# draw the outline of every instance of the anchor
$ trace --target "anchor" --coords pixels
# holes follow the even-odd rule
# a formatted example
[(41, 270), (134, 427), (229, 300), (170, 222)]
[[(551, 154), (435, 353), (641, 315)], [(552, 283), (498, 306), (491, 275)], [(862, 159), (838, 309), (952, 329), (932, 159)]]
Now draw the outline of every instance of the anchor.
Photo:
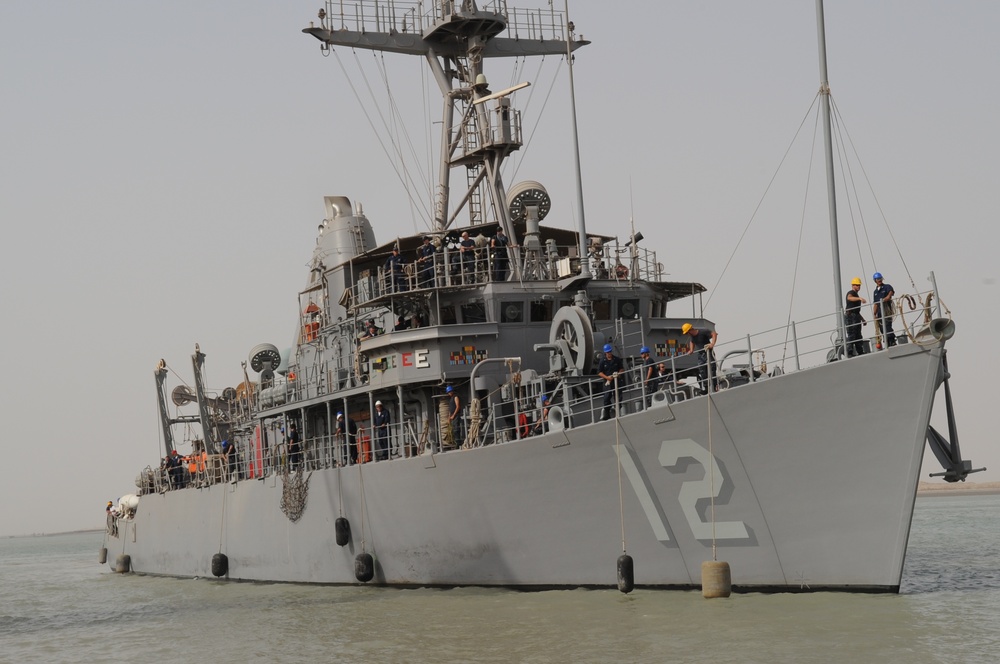
[(940, 464), (945, 470), (939, 473), (931, 473), (929, 477), (942, 477), (948, 482), (965, 481), (969, 474), (986, 470), (986, 467), (973, 469), (971, 460), (963, 460), (960, 451), (957, 428), (949, 382), (950, 374), (947, 363), (947, 351), (944, 350), (942, 359), (943, 377), (949, 436), (947, 440), (932, 426), (928, 424), (927, 437), (927, 442)]

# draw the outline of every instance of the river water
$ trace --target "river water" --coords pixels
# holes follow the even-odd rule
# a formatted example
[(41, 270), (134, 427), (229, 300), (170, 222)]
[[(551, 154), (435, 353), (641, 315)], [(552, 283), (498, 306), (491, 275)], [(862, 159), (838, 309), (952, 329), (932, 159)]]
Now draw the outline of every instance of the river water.
[(321, 587), (172, 579), (113, 574), (96, 560), (104, 533), (0, 539), (0, 662), (329, 662), (909, 662), (997, 662), (1000, 656), (1000, 495), (918, 498), (900, 595), (806, 594), (747, 594), (706, 601), (699, 592), (636, 591), (627, 596), (613, 590), (523, 592), (475, 588), (402, 590), (367, 587)]

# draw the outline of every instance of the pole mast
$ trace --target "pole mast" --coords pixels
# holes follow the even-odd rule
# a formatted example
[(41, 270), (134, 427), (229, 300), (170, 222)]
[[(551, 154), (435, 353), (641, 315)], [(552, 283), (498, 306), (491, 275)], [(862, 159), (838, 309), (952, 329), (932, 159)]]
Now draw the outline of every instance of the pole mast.
[(584, 278), (591, 278), (587, 245), (580, 152), (575, 99), (575, 91), (573, 71), (573, 54), (572, 43), (574, 27), (569, 18), (568, 0), (565, 0), (565, 9), (567, 33), (567, 58), (569, 77), (571, 116), (571, 124), (573, 137), (578, 213), (577, 221), (579, 250), (581, 271), (580, 276)]
[(841, 289), (842, 287), (839, 242), (833, 156), (831, 117), (830, 88), (827, 67), (824, 13), (823, 0), (816, 0), (820, 74), (821, 82), (820, 90), (824, 133), (831, 245), (833, 269), (833, 283), (837, 324), (842, 342), (846, 344), (846, 331), (844, 319), (844, 301)]

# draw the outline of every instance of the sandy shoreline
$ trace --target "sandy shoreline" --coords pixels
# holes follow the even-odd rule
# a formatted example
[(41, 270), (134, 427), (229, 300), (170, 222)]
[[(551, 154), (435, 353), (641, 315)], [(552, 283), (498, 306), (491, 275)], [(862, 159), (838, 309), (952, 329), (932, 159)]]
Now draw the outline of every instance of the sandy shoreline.
[(1000, 494), (1000, 482), (983, 482), (979, 483), (971, 482), (948, 483), (944, 482), (920, 482), (918, 486), (917, 497), (928, 497), (982, 495), (995, 495)]

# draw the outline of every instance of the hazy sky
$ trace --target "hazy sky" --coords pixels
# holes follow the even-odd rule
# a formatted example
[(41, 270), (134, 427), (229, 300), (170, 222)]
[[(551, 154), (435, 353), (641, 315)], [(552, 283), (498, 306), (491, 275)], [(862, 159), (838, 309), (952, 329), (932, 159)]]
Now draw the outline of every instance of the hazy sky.
[[(0, 219), (0, 288), (7, 373), (0, 387), (5, 477), (0, 484), (0, 535), (102, 527), (104, 502), (134, 490), (136, 473), (161, 457), (152, 368), (161, 357), (189, 381), (195, 342), (207, 355), (207, 384), (217, 390), (241, 382), (240, 361), (261, 341), (287, 348), (295, 335), (297, 302), (326, 195), (341, 194), (362, 202), (381, 242), (425, 227), (371, 131), (365, 110), (379, 127), (387, 84), (407, 121), (416, 158), (407, 167), (418, 184), (434, 177), (425, 154), (438, 145), (419, 125), (436, 120), (441, 108), (422, 61), (341, 49), (324, 59), (315, 40), (299, 31), (315, 18), (319, 1), (163, 2), (8, 0), (0, 4)], [(720, 283), (724, 268), (819, 87), (814, 6), (805, 0), (649, 0), (617, 3), (576, 2), (569, 9), (580, 34), (594, 43), (578, 52), (575, 72), (588, 229), (625, 236), (630, 216), (673, 279), (699, 281), (712, 289), (709, 312), (724, 339), (784, 324), (794, 284), (793, 318), (804, 319), (833, 309), (827, 225), (821, 214), (807, 214), (798, 273), (794, 273), (813, 119), (805, 120), (805, 146), (792, 155)], [(1000, 91), (996, 83), (1000, 2), (830, 1), (826, 9), (831, 88), (879, 204), (846, 219), (841, 235), (844, 277), (863, 276), (869, 296), (873, 261), (900, 293), (926, 289), (932, 269), (958, 329), (949, 353), (963, 452), (988, 470), (974, 480), (1000, 481), (996, 420), (998, 360), (989, 336), (1000, 320), (1000, 272), (996, 258)], [(564, 61), (550, 58), (518, 69), (488, 63), (494, 90), (522, 79), (535, 84), (515, 98), (535, 139), (508, 183), (529, 179), (543, 182), (555, 201), (547, 223), (570, 228), (576, 215)], [(822, 195), (821, 173), (812, 172), (813, 190)], [(924, 475), (938, 468), (927, 453)], [(940, 398), (934, 420), (944, 430)], [(425, 184), (414, 195), (425, 205)]]

